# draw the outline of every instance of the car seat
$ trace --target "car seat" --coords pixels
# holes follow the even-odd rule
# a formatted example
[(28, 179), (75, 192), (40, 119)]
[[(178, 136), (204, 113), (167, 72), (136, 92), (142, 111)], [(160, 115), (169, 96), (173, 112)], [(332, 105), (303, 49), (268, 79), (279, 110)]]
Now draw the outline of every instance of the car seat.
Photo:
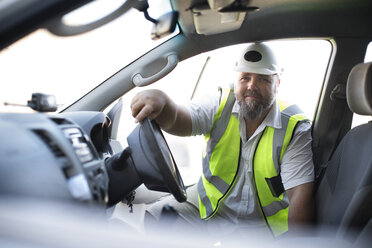
[[(340, 142), (327, 166), (316, 193), (316, 208), (317, 226), (318, 234), (323, 233), (332, 234), (341, 239), (349, 241), (354, 244), (371, 244), (372, 238), (372, 223), (371, 219), (372, 213), (372, 121), (351, 129)], [(372, 115), (372, 63), (362, 63), (353, 67), (348, 77), (346, 93), (349, 107), (354, 113), (362, 115)]]

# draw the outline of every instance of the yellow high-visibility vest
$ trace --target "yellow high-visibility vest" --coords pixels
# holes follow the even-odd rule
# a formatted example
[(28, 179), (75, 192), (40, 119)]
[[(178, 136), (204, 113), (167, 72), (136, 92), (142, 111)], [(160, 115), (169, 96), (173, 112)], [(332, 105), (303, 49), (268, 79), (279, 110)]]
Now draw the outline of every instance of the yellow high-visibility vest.
[[(237, 175), (240, 157), (241, 145), (239, 130), (239, 122), (237, 118), (232, 115), (232, 109), (235, 102), (235, 97), (232, 89), (223, 89), (219, 108), (215, 116), (212, 129), (209, 133), (205, 135), (206, 146), (203, 153), (203, 173), (198, 183), (199, 209), (200, 215), (202, 219), (210, 219), (217, 211), (219, 207), (219, 203), (228, 195), (234, 184)], [(268, 226), (275, 237), (288, 231), (288, 217), (289, 201), (284, 191), (280, 176), (280, 166), (283, 155), (293, 135), (296, 125), (300, 122), (308, 121), (299, 108), (295, 105), (286, 106), (279, 101), (281, 116), (282, 128), (278, 129), (271, 127), (266, 127), (256, 147), (252, 162), (252, 169), (257, 192), (257, 198)]]

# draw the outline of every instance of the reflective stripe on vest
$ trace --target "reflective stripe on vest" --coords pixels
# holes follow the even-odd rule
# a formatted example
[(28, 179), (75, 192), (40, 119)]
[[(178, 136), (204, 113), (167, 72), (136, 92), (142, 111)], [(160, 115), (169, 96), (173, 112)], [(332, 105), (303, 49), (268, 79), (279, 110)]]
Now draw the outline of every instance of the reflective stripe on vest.
[[(206, 219), (210, 218), (217, 211), (219, 202), (229, 191), (235, 179), (238, 169), (239, 156), (235, 156), (240, 153), (240, 136), (232, 135), (227, 135), (228, 133), (235, 132), (235, 126), (239, 124), (238, 120), (230, 114), (235, 101), (235, 97), (233, 91), (224, 90), (222, 93), (220, 106), (214, 118), (214, 125), (211, 132), (205, 136), (206, 146), (203, 153), (203, 173), (198, 183), (199, 203), (199, 207), (201, 218)], [(230, 166), (224, 166), (221, 168), (220, 164), (227, 164)]]
[[(231, 114), (235, 99), (233, 90), (225, 89), (222, 93), (220, 105), (215, 117), (212, 131), (206, 135), (206, 147), (203, 156), (203, 174), (200, 179), (198, 185), (200, 215), (202, 219), (210, 219), (217, 211), (220, 203), (229, 192), (234, 184), (238, 169), (240, 157), (240, 146), (239, 121)], [(295, 128), (298, 122), (306, 121), (299, 108), (295, 105), (286, 107), (283, 103), (279, 102), (281, 113), (282, 129), (275, 129), (271, 127), (266, 127), (256, 148), (253, 163), (253, 170), (257, 191), (257, 196), (266, 221), (275, 236), (279, 235), (287, 231), (288, 227), (288, 210), (289, 202), (287, 197), (284, 192), (278, 197), (274, 197), (265, 179), (274, 177), (280, 174), (280, 166), (283, 155), (292, 137)]]

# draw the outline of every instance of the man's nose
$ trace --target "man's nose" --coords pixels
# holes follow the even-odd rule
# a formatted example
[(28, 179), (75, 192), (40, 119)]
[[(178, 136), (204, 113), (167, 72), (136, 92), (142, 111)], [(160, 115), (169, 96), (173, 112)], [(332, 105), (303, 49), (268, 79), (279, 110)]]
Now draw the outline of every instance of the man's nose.
[(253, 76), (252, 76), (249, 81), (247, 85), (247, 89), (250, 90), (256, 89), (258, 81), (257, 82), (257, 77)]

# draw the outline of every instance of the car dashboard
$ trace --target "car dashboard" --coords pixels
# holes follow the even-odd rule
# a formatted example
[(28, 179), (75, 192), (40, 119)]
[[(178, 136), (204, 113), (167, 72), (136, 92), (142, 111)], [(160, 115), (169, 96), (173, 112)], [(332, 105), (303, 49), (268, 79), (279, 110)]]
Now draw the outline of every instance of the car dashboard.
[(2, 168), (0, 187), (4, 195), (17, 195), (31, 197), (40, 197), (58, 200), (74, 200), (105, 205), (108, 200), (108, 175), (104, 163), (104, 159), (110, 156), (108, 129), (110, 121), (104, 113), (98, 112), (78, 112), (53, 115), (38, 113), (31, 114), (9, 113), (2, 113), (0, 119), (0, 151), (2, 159), (0, 163)]

